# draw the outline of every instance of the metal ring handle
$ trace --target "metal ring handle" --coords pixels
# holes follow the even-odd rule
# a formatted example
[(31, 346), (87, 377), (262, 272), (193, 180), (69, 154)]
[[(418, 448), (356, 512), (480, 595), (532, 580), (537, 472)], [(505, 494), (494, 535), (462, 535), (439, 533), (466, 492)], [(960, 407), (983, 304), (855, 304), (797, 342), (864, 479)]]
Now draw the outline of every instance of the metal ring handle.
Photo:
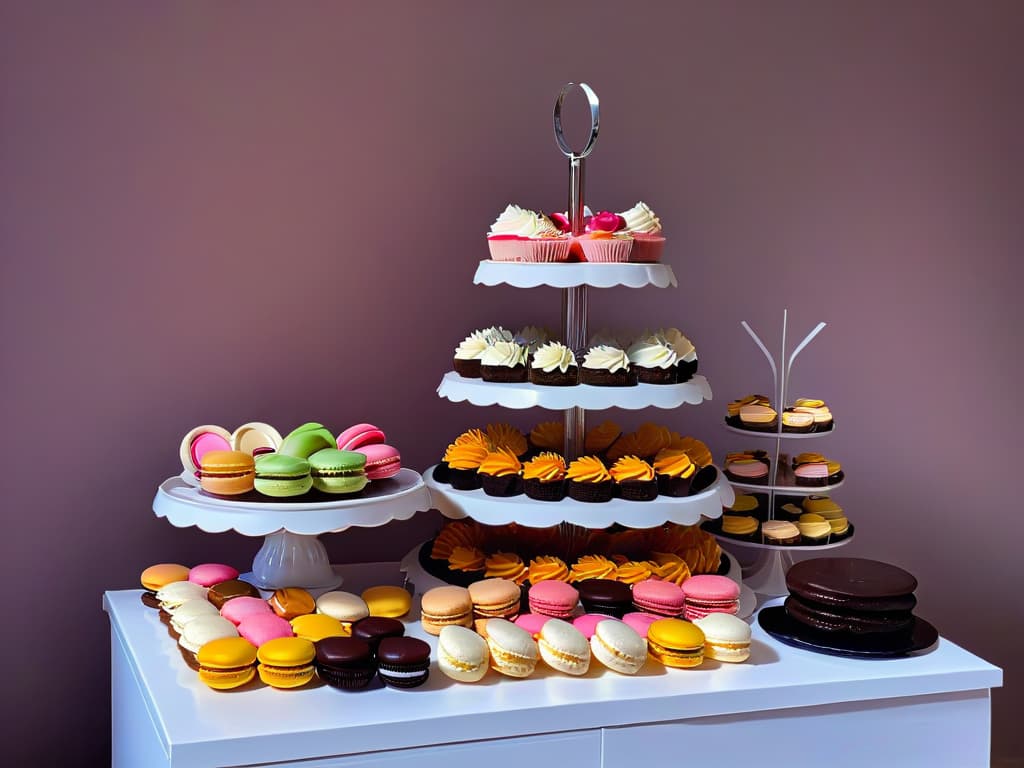
[[(587, 157), (592, 150), (599, 132), (600, 115), (599, 100), (595, 92), (585, 83), (578, 84), (570, 82), (563, 86), (555, 103), (553, 116), (556, 141), (562, 153), (570, 159)], [(577, 153), (569, 147), (564, 135), (561, 118), (562, 107), (564, 100), (568, 93), (574, 87), (579, 87), (586, 97), (590, 108), (591, 118), (591, 131), (589, 139), (583, 150)]]

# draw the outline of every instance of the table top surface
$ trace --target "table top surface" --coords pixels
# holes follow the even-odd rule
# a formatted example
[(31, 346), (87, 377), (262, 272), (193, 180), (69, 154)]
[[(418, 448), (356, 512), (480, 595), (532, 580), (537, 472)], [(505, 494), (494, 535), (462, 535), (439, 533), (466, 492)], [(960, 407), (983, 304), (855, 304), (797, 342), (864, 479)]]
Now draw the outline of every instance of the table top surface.
[[(418, 689), (400, 690), (377, 687), (349, 693), (321, 685), (287, 692), (254, 684), (233, 692), (215, 692), (199, 682), (196, 673), (186, 666), (156, 611), (142, 606), (139, 590), (105, 592), (103, 603), (111, 621), (113, 638), (123, 646), (165, 748), (186, 751), (214, 742), (231, 742), (240, 764), (327, 754), (352, 753), (482, 739), (672, 720), (855, 701), (984, 689), (1002, 685), (1002, 671), (944, 638), (929, 652), (905, 658), (860, 660), (832, 657), (786, 646), (770, 638), (754, 620), (751, 659), (732, 665), (708, 660), (696, 670), (668, 669), (650, 660), (636, 677), (618, 675), (594, 661), (588, 674), (578, 678), (554, 673), (541, 664), (530, 679), (509, 679), (492, 671), (478, 684), (461, 684), (448, 679), (437, 669), (435, 652), (428, 682)], [(400, 582), (396, 563), (350, 566), (342, 589), (358, 592), (368, 584)], [(436, 639), (423, 632), (418, 621), (409, 621), (407, 634), (428, 640), (436, 651)], [(418, 600), (409, 617), (418, 616)]]

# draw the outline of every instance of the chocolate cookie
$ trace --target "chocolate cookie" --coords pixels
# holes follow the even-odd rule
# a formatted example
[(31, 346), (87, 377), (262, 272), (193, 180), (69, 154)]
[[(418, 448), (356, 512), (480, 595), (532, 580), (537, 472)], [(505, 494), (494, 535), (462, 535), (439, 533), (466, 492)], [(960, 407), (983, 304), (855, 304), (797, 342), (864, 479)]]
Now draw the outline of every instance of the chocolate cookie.
[(785, 578), (790, 592), (806, 601), (849, 611), (883, 612), (890, 611), (911, 611), (917, 603), (913, 593), (917, 586), (917, 580), (913, 575), (896, 566), (869, 559), (836, 557), (806, 560), (791, 567)]

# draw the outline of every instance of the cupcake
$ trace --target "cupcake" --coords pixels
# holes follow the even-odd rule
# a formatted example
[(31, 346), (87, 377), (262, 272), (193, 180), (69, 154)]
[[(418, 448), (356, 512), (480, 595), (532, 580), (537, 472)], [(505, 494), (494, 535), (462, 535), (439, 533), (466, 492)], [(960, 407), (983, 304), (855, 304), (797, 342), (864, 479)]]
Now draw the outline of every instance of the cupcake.
[(740, 428), (753, 431), (766, 432), (775, 431), (777, 424), (777, 412), (769, 406), (757, 404), (749, 404), (741, 407), (739, 412)]
[(533, 499), (543, 501), (560, 501), (565, 495), (566, 464), (562, 456), (553, 452), (546, 452), (540, 454), (524, 464), (523, 469), (523, 485), (526, 495)]
[(584, 442), (584, 449), (585, 453), (595, 455), (604, 454), (619, 437), (622, 433), (620, 427), (609, 419), (586, 431)]
[(584, 358), (580, 371), (579, 377), (580, 383), (598, 386), (633, 386), (637, 384), (636, 372), (631, 370), (628, 358), (625, 352), (619, 348), (601, 345), (589, 349)]
[(849, 523), (841, 507), (828, 496), (808, 496), (803, 501), (800, 513), (811, 513), (819, 515), (829, 523), (831, 528), (831, 540), (834, 541), (846, 535), (849, 531)]
[(491, 257), (495, 261), (526, 262), (562, 262), (568, 259), (570, 244), (569, 237), (560, 232), (547, 216), (515, 205), (509, 204), (492, 225), (487, 236)]
[(795, 545), (801, 543), (801, 533), (798, 527), (792, 522), (775, 520), (769, 520), (761, 524), (762, 543), (773, 545)]
[(814, 513), (804, 513), (796, 524), (801, 534), (803, 543), (807, 545), (817, 545), (829, 543), (832, 527), (829, 522), (821, 515)]
[(814, 427), (814, 418), (811, 413), (799, 412), (787, 408), (781, 415), (782, 429), (783, 433), (810, 433)]
[(650, 561), (657, 565), (653, 570), (652, 576), (673, 583), (679, 586), (692, 575), (688, 563), (676, 553), (652, 552)]
[(667, 448), (660, 451), (655, 458), (654, 469), (657, 479), (659, 492), (668, 496), (683, 497), (689, 494), (696, 467), (686, 452), (678, 449)]
[(733, 427), (740, 428), (742, 427), (739, 414), (741, 409), (745, 406), (752, 405), (760, 405), (770, 407), (770, 400), (766, 396), (754, 394), (730, 402), (727, 406), (727, 410), (726, 423)]
[(632, 501), (649, 501), (655, 499), (658, 494), (658, 483), (654, 469), (650, 464), (635, 456), (624, 456), (617, 461), (610, 470), (621, 498)]
[(570, 573), (570, 582), (579, 582), (594, 579), (616, 579), (617, 567), (613, 561), (601, 555), (590, 554), (579, 557), (572, 567)]
[(755, 517), (748, 515), (724, 514), (721, 519), (721, 531), (724, 535), (743, 540), (754, 541), (758, 532), (759, 524)]
[(576, 385), (578, 380), (578, 365), (574, 354), (569, 348), (558, 342), (551, 341), (539, 347), (533, 355), (528, 372), (529, 381), (534, 384), (548, 386), (569, 386)]
[(556, 556), (538, 556), (530, 561), (528, 568), (528, 581), (532, 584), (536, 584), (542, 581), (551, 580), (566, 582), (570, 581), (570, 571), (565, 562)]
[(564, 427), (563, 422), (549, 421), (537, 424), (531, 431), (529, 435), (529, 445), (531, 450), (539, 453), (546, 451), (560, 453), (564, 448)]
[(677, 368), (678, 358), (676, 353), (673, 349), (665, 340), (650, 336), (636, 341), (627, 349), (627, 356), (632, 367), (636, 370), (639, 383), (660, 384), (675, 384), (677, 380)]
[(672, 432), (666, 427), (650, 422), (645, 422), (638, 427), (634, 434), (636, 449), (635, 454), (647, 461), (653, 461), (655, 457), (661, 450), (670, 447), (673, 439)]
[(467, 378), (481, 378), (480, 360), (487, 347), (498, 341), (512, 341), (512, 333), (500, 327), (492, 327), (487, 329), (474, 331), (461, 342), (454, 352), (454, 366), (456, 373)]
[(625, 561), (618, 564), (617, 573), (617, 580), (627, 584), (634, 584), (651, 578), (657, 565), (656, 563), (648, 561)]
[(677, 434), (673, 433), (668, 447), (679, 450), (683, 450), (697, 467), (707, 467), (713, 463), (713, 458), (710, 450), (705, 443), (700, 440), (690, 436), (682, 437)]
[(693, 344), (682, 332), (675, 328), (669, 328), (656, 330), (655, 335), (665, 340), (670, 345), (677, 355), (677, 383), (684, 383), (688, 381), (697, 373), (699, 365), (696, 350)]
[(513, 452), (507, 448), (500, 448), (495, 451), (488, 453), (480, 463), (478, 470), (484, 492), (489, 496), (504, 497), (514, 496), (522, 493), (522, 483), (521, 478), (522, 464)]
[(797, 486), (807, 486), (811, 487), (828, 485), (837, 481), (840, 477), (840, 466), (838, 462), (831, 462), (820, 454), (807, 452), (800, 454), (793, 459), (793, 472)]
[(480, 358), (480, 367), (483, 380), (489, 382), (510, 383), (525, 382), (527, 378), (525, 348), (513, 341), (502, 341), (496, 342), (485, 349)]
[(525, 437), (518, 429), (507, 423), (487, 424), (486, 431), (487, 438), (495, 450), (503, 448), (510, 450), (516, 457), (521, 457), (527, 452), (527, 442)]
[(611, 499), (614, 491), (614, 482), (608, 470), (599, 458), (592, 456), (585, 456), (572, 461), (569, 465), (566, 473), (568, 493), (570, 498), (583, 502), (606, 502)]
[(746, 494), (736, 494), (733, 505), (727, 508), (723, 508), (723, 514), (744, 515), (755, 515), (759, 507), (759, 502), (756, 496)]
[(587, 232), (576, 239), (582, 249), (584, 259), (589, 262), (622, 263), (629, 261), (634, 240), (632, 236), (620, 231), (624, 228), (625, 222), (619, 215), (611, 212), (600, 212), (591, 217), (587, 225)]
[(482, 572), (485, 568), (485, 557), (483, 552), (476, 547), (456, 546), (453, 549), (451, 554), (448, 559), (448, 566), (450, 570), (465, 572)]
[(724, 471), (728, 478), (737, 482), (746, 483), (767, 484), (769, 479), (769, 460), (761, 456), (761, 452), (736, 452), (727, 455)]
[(831, 430), (833, 426), (833, 421), (831, 411), (822, 399), (799, 398), (795, 401), (792, 411), (799, 413), (811, 414), (813, 421), (813, 426), (811, 431), (818, 432)]
[(660, 262), (665, 240), (662, 234), (660, 220), (648, 206), (641, 201), (628, 210), (618, 214), (625, 222), (624, 232), (633, 237), (634, 241), (629, 261), (648, 263)]
[(461, 444), (452, 443), (445, 452), (443, 460), (448, 466), (449, 481), (453, 488), (460, 490), (474, 490), (481, 487), (481, 476), (477, 473), (481, 463), (490, 451), (482, 444), (468, 442)]
[(521, 586), (527, 580), (528, 570), (518, 554), (506, 552), (496, 552), (486, 557), (484, 578), (502, 578), (512, 581)]

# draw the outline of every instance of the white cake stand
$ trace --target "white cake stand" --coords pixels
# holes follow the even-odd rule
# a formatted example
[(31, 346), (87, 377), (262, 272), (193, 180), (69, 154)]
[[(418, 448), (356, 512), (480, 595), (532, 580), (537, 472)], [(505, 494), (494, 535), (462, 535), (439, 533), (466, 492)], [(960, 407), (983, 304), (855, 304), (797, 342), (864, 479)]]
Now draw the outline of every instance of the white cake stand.
[(414, 513), (431, 509), (430, 494), (419, 473), (404, 467), (395, 477), (371, 482), (359, 497), (289, 502), (234, 500), (207, 495), (201, 489), (179, 477), (171, 477), (159, 486), (153, 502), (154, 513), (177, 527), (197, 527), (206, 532), (217, 533), (231, 530), (246, 536), (264, 536), (264, 543), (254, 557), (252, 571), (241, 577), (264, 592), (290, 586), (303, 587), (315, 595), (339, 587), (343, 579), (331, 562), (318, 535), (343, 531), (351, 527), (376, 527), (394, 520), (409, 519)]

